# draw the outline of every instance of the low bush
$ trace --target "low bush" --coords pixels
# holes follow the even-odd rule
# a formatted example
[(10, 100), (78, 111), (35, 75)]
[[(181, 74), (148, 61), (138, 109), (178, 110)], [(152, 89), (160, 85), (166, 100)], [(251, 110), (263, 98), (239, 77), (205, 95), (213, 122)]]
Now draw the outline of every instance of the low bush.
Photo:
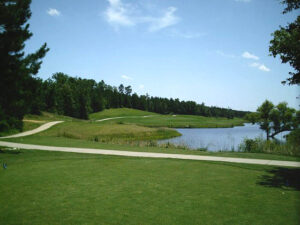
[(262, 138), (250, 139), (246, 138), (239, 146), (239, 151), (243, 152), (256, 153), (267, 153), (284, 155), (299, 156), (300, 156), (300, 150), (299, 145), (295, 145), (297, 144), (291, 142), (291, 141), (282, 142), (275, 139), (271, 140), (265, 140)]

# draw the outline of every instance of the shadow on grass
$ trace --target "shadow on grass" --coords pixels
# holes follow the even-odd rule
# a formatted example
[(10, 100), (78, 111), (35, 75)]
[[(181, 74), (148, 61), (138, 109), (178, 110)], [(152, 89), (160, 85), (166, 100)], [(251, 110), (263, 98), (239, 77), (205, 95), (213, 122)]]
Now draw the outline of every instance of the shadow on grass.
[(263, 175), (258, 183), (258, 184), (269, 187), (286, 188), (291, 188), (296, 190), (300, 190), (300, 170), (299, 168), (293, 169), (295, 168), (276, 168), (268, 171), (269, 175)]
[(0, 154), (20, 154), (21, 152), (22, 151), (16, 150), (6, 150), (0, 149)]

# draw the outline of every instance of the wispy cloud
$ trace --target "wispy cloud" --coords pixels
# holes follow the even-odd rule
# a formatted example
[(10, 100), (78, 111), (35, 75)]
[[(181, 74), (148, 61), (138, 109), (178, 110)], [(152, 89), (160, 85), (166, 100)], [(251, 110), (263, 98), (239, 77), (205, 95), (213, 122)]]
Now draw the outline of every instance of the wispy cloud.
[(132, 78), (128, 76), (124, 75), (123, 75), (120, 77), (126, 80), (132, 80)]
[(105, 18), (108, 23), (117, 28), (121, 26), (126, 27), (134, 26), (140, 24), (147, 24), (149, 32), (154, 32), (172, 26), (176, 24), (180, 21), (179, 17), (175, 15), (177, 8), (171, 6), (166, 9), (161, 16), (143, 15), (142, 17), (140, 13), (143, 10), (140, 5), (135, 5), (128, 3), (123, 3), (122, 0), (107, 0), (109, 4), (107, 8), (104, 13)]
[(259, 57), (255, 55), (250, 53), (247, 51), (245, 51), (242, 55), (242, 57), (248, 59), (259, 60)]
[(269, 72), (271, 70), (263, 64), (259, 63), (253, 63), (249, 65), (252, 67), (253, 67), (257, 68), (262, 71), (267, 72)]
[(142, 84), (140, 84), (139, 87), (140, 90), (144, 89), (144, 85)]
[(258, 68), (263, 71), (268, 72), (271, 70), (263, 64), (261, 64)]
[(52, 8), (50, 8), (47, 10), (47, 14), (49, 14), (51, 16), (60, 16), (61, 14), (61, 12), (56, 9)]
[(229, 58), (234, 58), (237, 57), (233, 54), (229, 54), (222, 52), (224, 51), (218, 50), (217, 49), (216, 53), (221, 56)]
[(121, 2), (121, 0), (108, 0), (109, 4), (109, 6), (106, 10), (104, 14), (107, 21), (109, 23), (115, 26), (117, 25), (126, 26), (131, 26), (135, 25), (135, 21), (130, 17), (130, 11), (131, 13), (130, 5), (126, 5)]
[(177, 10), (177, 8), (173, 7), (168, 7), (163, 16), (158, 18), (152, 17), (146, 18), (150, 23), (149, 31), (154, 32), (173, 25), (177, 24), (180, 20), (180, 18), (174, 15)]

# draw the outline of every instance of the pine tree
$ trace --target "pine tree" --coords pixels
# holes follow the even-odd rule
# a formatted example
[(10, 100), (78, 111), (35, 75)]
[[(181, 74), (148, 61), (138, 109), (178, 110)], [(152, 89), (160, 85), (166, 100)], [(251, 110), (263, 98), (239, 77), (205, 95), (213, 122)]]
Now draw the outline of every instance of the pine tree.
[(30, 6), (31, 0), (0, 0), (0, 131), (13, 128), (22, 129), (22, 121), (24, 114), (30, 112), (33, 99), (31, 93), (36, 86), (34, 77), (33, 76), (37, 74), (42, 62), (41, 59), (44, 57), (48, 50), (46, 43), (39, 48), (35, 53), (25, 55), (24, 51), (25, 43), (33, 34), (29, 31), (29, 25), (27, 22), (31, 15)]

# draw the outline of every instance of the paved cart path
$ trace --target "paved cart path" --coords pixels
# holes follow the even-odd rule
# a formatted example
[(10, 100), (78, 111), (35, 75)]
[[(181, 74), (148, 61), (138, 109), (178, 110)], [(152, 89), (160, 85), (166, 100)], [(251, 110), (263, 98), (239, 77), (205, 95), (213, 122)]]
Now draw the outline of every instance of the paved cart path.
[(13, 135), (2, 137), (0, 137), (0, 139), (13, 138), (26, 136), (38, 133), (48, 129), (53, 126), (59, 123), (65, 122), (63, 121), (52, 121), (54, 122), (49, 122), (45, 124), (44, 124), (37, 128), (32, 130), (20, 133)]
[[(266, 165), (279, 166), (296, 167), (300, 167), (300, 162), (288, 161), (270, 160), (239, 158), (224, 157), (208, 156), (195, 155), (175, 154), (158, 153), (146, 152), (138, 152), (126, 151), (114, 150), (98, 149), (82, 148), (66, 147), (46, 146), (30, 144), (15, 143), (11, 142), (0, 141), (0, 146), (15, 148), (26, 149), (39, 150), (50, 151), (71, 152), (76, 153), (95, 154), (108, 155), (125, 156), (132, 157), (155, 158), (163, 158), (178, 159), (191, 160), (210, 161), (214, 161), (236, 163), (255, 164)], [(31, 135), (45, 130), (64, 121), (54, 121), (45, 124), (33, 130), (21, 133), (14, 135), (4, 137), (0, 137), (2, 139), (6, 138), (21, 137)]]
[(207, 156), (194, 155), (176, 154), (156, 153), (146, 152), (137, 152), (125, 151), (113, 150), (97, 149), (83, 148), (65, 147), (45, 146), (29, 144), (25, 144), (8, 142), (0, 141), (0, 146), (12, 147), (13, 148), (27, 149), (38, 150), (50, 151), (71, 152), (76, 153), (95, 154), (106, 155), (127, 156), (132, 157), (155, 158), (162, 158), (179, 159), (192, 160), (211, 161), (215, 161), (235, 163), (255, 164), (266, 165), (279, 166), (296, 167), (300, 167), (300, 162), (287, 161), (269, 160), (256, 159), (238, 158), (223, 157)]

